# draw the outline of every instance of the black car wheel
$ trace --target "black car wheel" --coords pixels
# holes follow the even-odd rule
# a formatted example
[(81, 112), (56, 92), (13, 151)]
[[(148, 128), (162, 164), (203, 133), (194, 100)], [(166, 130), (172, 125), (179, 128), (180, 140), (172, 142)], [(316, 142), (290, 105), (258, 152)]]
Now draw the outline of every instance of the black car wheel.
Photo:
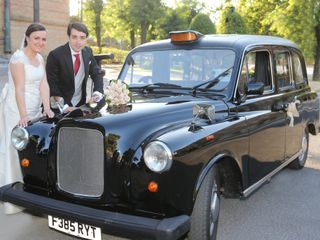
[(302, 169), (304, 166), (305, 165), (308, 153), (309, 143), (309, 135), (307, 130), (305, 130), (301, 140), (301, 152), (299, 156), (293, 161), (289, 164), (289, 167), (293, 169)]
[(191, 217), (191, 224), (190, 231), (188, 235), (188, 239), (193, 240), (214, 240), (216, 239), (218, 223), (220, 207), (220, 198), (219, 185), (218, 172), (215, 165), (206, 176), (202, 183), (196, 199), (195, 203)]

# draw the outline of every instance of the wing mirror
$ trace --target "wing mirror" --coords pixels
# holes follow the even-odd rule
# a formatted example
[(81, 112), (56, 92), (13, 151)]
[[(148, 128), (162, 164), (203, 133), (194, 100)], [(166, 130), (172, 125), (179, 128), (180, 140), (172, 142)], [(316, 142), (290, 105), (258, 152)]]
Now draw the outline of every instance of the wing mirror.
[(207, 119), (211, 122), (213, 122), (214, 121), (215, 109), (214, 105), (204, 104), (195, 104), (193, 107), (193, 115), (195, 119), (198, 118)]
[(59, 109), (60, 113), (63, 113), (64, 105), (64, 100), (61, 96), (58, 101), (54, 96), (51, 96), (50, 99), (50, 105), (52, 109)]
[(201, 129), (201, 127), (196, 125), (196, 121), (198, 118), (203, 119), (209, 120), (211, 123), (214, 122), (215, 118), (215, 109), (214, 105), (204, 104), (195, 104), (193, 107), (193, 117), (194, 117), (191, 123), (190, 129), (188, 130), (193, 132)]

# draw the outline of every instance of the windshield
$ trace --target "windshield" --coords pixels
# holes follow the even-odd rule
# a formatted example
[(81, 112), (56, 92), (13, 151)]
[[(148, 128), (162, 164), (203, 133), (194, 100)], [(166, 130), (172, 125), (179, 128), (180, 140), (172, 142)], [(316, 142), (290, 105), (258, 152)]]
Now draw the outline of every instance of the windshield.
[(215, 80), (215, 83), (210, 88), (215, 91), (224, 91), (230, 82), (235, 58), (235, 54), (232, 50), (224, 49), (195, 49), (191, 50), (169, 50), (161, 51), (137, 52), (129, 56), (120, 77), (120, 79), (125, 81), (130, 87), (142, 87), (149, 84), (155, 84), (163, 83), (167, 85), (172, 84), (184, 87), (192, 88), (198, 86), (197, 88), (208, 88), (208, 85), (204, 84), (199, 87), (200, 84)]

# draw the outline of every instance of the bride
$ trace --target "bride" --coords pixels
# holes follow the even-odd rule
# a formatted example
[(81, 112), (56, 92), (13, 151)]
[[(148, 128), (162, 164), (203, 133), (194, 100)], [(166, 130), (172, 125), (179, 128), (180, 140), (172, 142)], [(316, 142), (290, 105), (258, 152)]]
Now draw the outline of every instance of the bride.
[[(22, 177), (17, 152), (11, 144), (11, 131), (17, 124), (22, 127), (27, 127), (29, 120), (42, 116), (53, 117), (54, 115), (50, 108), (49, 101), (49, 89), (45, 72), (44, 61), (40, 53), (44, 48), (46, 41), (46, 30), (44, 26), (38, 23), (33, 23), (27, 28), (23, 42), (23, 46), (13, 54), (9, 62), (8, 81), (5, 85), (0, 96), (0, 186), (18, 181), (22, 181)], [(5, 214), (12, 214), (21, 211), (18, 207), (5, 202)], [(40, 105), (43, 104), (43, 112)]]

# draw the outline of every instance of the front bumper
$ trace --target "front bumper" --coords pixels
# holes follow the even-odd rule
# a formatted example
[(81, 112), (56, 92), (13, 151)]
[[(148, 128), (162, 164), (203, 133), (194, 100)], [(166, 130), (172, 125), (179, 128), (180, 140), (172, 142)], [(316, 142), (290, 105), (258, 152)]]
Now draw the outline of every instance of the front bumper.
[(6, 185), (0, 188), (0, 201), (9, 202), (27, 209), (34, 210), (41, 213), (55, 216), (99, 227), (101, 228), (103, 232), (125, 237), (144, 239), (165, 239), (167, 240), (179, 238), (189, 231), (190, 225), (190, 217), (186, 215), (182, 215), (170, 218), (160, 220), (114, 212), (96, 209), (46, 197), (24, 191), (22, 183), (18, 182), (12, 184)]

